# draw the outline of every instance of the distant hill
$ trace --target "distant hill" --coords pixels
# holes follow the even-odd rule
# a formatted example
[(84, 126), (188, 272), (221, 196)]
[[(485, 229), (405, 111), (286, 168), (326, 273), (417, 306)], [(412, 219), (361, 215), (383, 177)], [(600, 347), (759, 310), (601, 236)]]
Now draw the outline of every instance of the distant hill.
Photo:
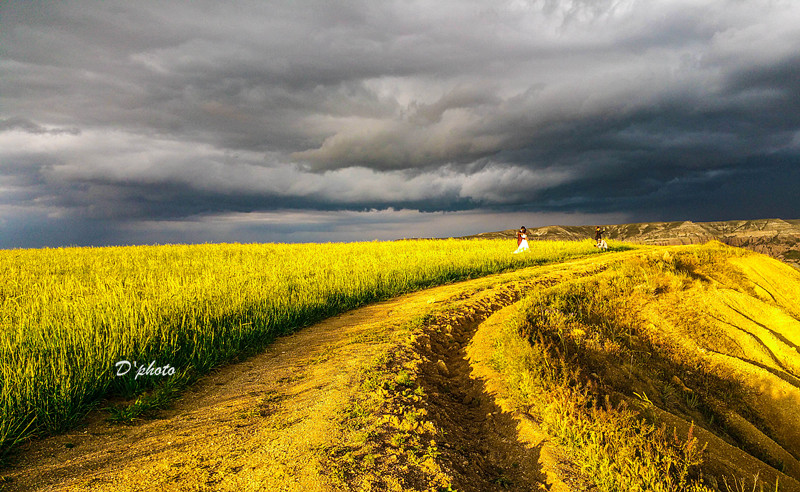
[[(761, 219), (759, 220), (739, 220), (716, 222), (693, 222), (689, 221), (638, 223), (614, 225), (600, 225), (606, 229), (605, 237), (609, 239), (653, 245), (665, 245), (700, 244), (714, 239), (729, 245), (745, 248), (768, 255), (800, 268), (800, 220)], [(530, 229), (529, 237), (533, 240), (581, 240), (594, 237), (594, 224), (585, 226), (549, 226)], [(516, 228), (502, 231), (483, 233), (467, 237), (472, 238), (515, 238)]]

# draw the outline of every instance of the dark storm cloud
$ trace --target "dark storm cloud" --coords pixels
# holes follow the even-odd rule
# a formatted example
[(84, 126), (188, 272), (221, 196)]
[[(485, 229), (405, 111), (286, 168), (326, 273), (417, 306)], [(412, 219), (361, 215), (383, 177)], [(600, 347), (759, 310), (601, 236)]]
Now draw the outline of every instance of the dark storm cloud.
[[(518, 0), (505, 2), (329, 2), (257, 1), (221, 2), (13, 1), (0, 4), (0, 210), (7, 236), (24, 215), (36, 224), (82, 222), (86, 236), (105, 242), (140, 223), (191, 221), (191, 238), (200, 237), (207, 218), (288, 209), (324, 213), (392, 208), (433, 212), (578, 214), (588, 221), (595, 212), (637, 219), (723, 219), (764, 214), (798, 217), (800, 199), (786, 190), (800, 187), (796, 165), (800, 152), (800, 5), (786, 1), (661, 1)], [(53, 238), (65, 233), (53, 225)]]

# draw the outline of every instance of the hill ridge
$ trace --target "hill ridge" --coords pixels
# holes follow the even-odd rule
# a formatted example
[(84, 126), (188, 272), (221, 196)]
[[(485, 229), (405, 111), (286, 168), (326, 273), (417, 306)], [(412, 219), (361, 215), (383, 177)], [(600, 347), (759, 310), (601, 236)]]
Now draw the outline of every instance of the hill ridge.
[[(712, 240), (716, 240), (728, 245), (741, 247), (771, 256), (800, 269), (800, 219), (766, 218), (762, 219), (698, 222), (689, 220), (665, 222), (645, 222), (607, 225), (600, 225), (606, 229), (605, 237), (609, 239), (651, 245), (678, 245), (701, 244)], [(558, 225), (549, 225), (544, 227), (529, 228), (529, 237), (533, 240), (581, 240), (594, 237), (595, 225), (572, 226)], [(465, 238), (515, 238), (516, 228), (499, 231), (479, 233)]]

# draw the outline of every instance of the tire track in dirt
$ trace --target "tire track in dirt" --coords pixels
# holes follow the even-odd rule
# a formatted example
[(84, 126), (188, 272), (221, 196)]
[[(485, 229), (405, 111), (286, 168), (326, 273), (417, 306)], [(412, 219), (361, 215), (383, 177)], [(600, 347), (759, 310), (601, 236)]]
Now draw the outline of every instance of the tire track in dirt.
[[(604, 264), (598, 268), (583, 269), (576, 272), (541, 273), (537, 278), (522, 282), (512, 282), (478, 291), (464, 293), (445, 310), (436, 314), (415, 335), (409, 356), (415, 366), (416, 382), (424, 390), (424, 399), (411, 405), (406, 401), (407, 408), (386, 408), (386, 412), (395, 416), (423, 411), (438, 433), (419, 435), (418, 443), (434, 438), (440, 452), (435, 462), (440, 471), (436, 479), (444, 475), (455, 490), (466, 492), (514, 490), (524, 491), (545, 490), (574, 490), (565, 484), (564, 477), (584, 491), (592, 486), (566, 463), (567, 459), (555, 459), (560, 453), (551, 445), (547, 444), (547, 437), (532, 420), (508, 408), (503, 408), (496, 399), (496, 391), (486, 385), (497, 384), (498, 378), (486, 379), (486, 365), (471, 360), (469, 353), (478, 330), (489, 331), (499, 313), (517, 309), (516, 305), (526, 292), (551, 286), (568, 279), (595, 274), (605, 268)], [(378, 448), (379, 461), (396, 454), (398, 450), (373, 442), (372, 449)], [(370, 477), (370, 490), (394, 490), (383, 481)], [(419, 480), (408, 479), (400, 490), (435, 490), (419, 486)], [(363, 481), (354, 480), (349, 484), (353, 489), (364, 490)], [(401, 430), (384, 428), (377, 434), (385, 436)], [(492, 347), (482, 347), (484, 354), (492, 353)], [(409, 468), (410, 463), (402, 462), (402, 468)]]
[(518, 301), (518, 295), (497, 296), (478, 313), (479, 318), (430, 330), (419, 339), (418, 352), (425, 361), (420, 367), (423, 377), (419, 380), (426, 392), (429, 416), (446, 437), (439, 462), (452, 475), (454, 488), (460, 491), (477, 491), (510, 490), (529, 491), (546, 489), (546, 475), (539, 466), (540, 449), (528, 447), (518, 439), (514, 417), (500, 408), (487, 389), (484, 381), (472, 376), (472, 367), (467, 356), (467, 348), (481, 323), (490, 314)]
[[(519, 301), (525, 291), (558, 283), (566, 279), (589, 274), (584, 267), (579, 273), (551, 272), (542, 267), (535, 278), (496, 283), (479, 289), (467, 289), (444, 301), (444, 306), (429, 313), (425, 322), (414, 331), (410, 346), (397, 355), (394, 371), (412, 371), (414, 383), (422, 390), (422, 398), (406, 398), (397, 391), (387, 397), (367, 432), (366, 443), (358, 439), (338, 443), (337, 458), (350, 462), (368, 459), (375, 465), (368, 470), (358, 466), (349, 466), (344, 481), (339, 484), (341, 490), (448, 490), (448, 485), (459, 491), (550, 490), (558, 475), (540, 463), (540, 442), (535, 444), (520, 439), (517, 429), (519, 423), (513, 414), (500, 408), (482, 380), (473, 374), (473, 366), (467, 357), (467, 349), (480, 325), (497, 312)], [(436, 459), (421, 463), (426, 458), (414, 449), (435, 442)], [(408, 420), (408, 415), (423, 415), (425, 421)], [(393, 440), (406, 444), (390, 444)]]
[[(429, 415), (446, 437), (440, 462), (452, 476), (454, 488), (460, 491), (562, 491), (591, 489), (591, 484), (570, 467), (562, 453), (548, 442), (548, 437), (532, 420), (502, 404), (499, 398), (499, 378), (482, 359), (490, 357), (493, 349), (490, 333), (516, 313), (520, 292), (494, 297), (491, 301), (482, 303), (486, 308), (477, 312), (478, 318), (453, 325), (445, 325), (444, 330), (430, 330), (420, 338), (418, 352), (424, 359), (421, 382), (426, 390)], [(537, 285), (548, 286), (554, 282), (543, 280)]]

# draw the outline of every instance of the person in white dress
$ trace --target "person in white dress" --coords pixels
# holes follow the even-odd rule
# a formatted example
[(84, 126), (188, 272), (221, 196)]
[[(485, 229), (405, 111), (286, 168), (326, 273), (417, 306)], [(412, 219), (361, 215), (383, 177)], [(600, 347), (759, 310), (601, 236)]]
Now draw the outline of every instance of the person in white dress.
[(520, 253), (524, 251), (529, 251), (529, 247), (527, 237), (527, 230), (525, 226), (522, 226), (518, 232), (517, 230), (517, 234), (518, 248), (512, 253), (515, 254)]

